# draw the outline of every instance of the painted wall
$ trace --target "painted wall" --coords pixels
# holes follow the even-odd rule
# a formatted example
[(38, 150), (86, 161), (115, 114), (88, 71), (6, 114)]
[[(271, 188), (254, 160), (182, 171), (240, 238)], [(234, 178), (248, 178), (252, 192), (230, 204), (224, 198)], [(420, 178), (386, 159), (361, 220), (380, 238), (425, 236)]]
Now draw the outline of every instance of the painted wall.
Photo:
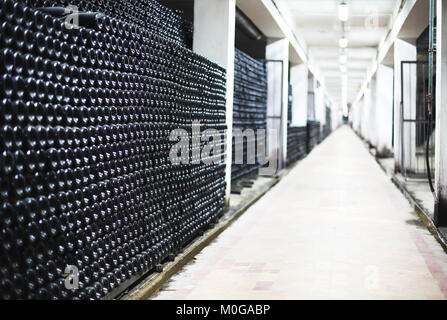
[(292, 115), (291, 124), (294, 126), (307, 126), (307, 106), (308, 78), (308, 71), (307, 67), (303, 64), (300, 65), (297, 65), (290, 68), (290, 83), (292, 86), (293, 103), (292, 106)]
[(361, 136), (365, 139), (368, 139), (368, 115), (370, 100), (370, 88), (368, 87), (365, 92), (361, 106), (360, 115), (360, 132)]
[(376, 115), (377, 111), (376, 98), (376, 80), (372, 78), (369, 88), (369, 94), (367, 104), (368, 104), (366, 112), (367, 112), (367, 139), (372, 145), (377, 146), (378, 127)]
[[(216, 63), (227, 70), (226, 79), (226, 115), (227, 135), (226, 147), (227, 156), (232, 154), (232, 138), (233, 106), (234, 83), (235, 27), (235, 0), (195, 0), (194, 5), (194, 28), (193, 51)], [(227, 184), (226, 193), (226, 204), (228, 207), (231, 190), (231, 156), (226, 160), (226, 180)]]
[(315, 96), (316, 81), (313, 75), (309, 73), (308, 82), (308, 91), (307, 96), (308, 94), (307, 104), (308, 108), (307, 117), (308, 120), (316, 120)]
[(362, 128), (361, 129), (362, 121), (363, 105), (364, 101), (363, 97), (361, 100), (354, 104), (353, 105), (351, 109), (350, 118), (354, 130), (359, 134), (361, 134)]
[(437, 0), (437, 36), (436, 67), (436, 143), (435, 148), (436, 152), (435, 159), (435, 190), (438, 201), (436, 204), (434, 220), (436, 225), (446, 227), (447, 225), (447, 5), (446, 1)]
[(378, 67), (376, 75), (376, 101), (375, 105), (377, 110), (376, 112), (377, 142), (376, 146), (377, 148), (378, 156), (389, 156), (392, 152), (392, 146), (393, 110), (393, 69), (387, 66), (380, 64)]
[(343, 113), (343, 112), (337, 104), (331, 104), (331, 117), (332, 125), (331, 129), (332, 131), (338, 128), (341, 124)]
[[(267, 130), (277, 130), (278, 136), (278, 143), (276, 146), (269, 142), (269, 147), (270, 153), (283, 150), (278, 155), (279, 165), (278, 163), (278, 168), (282, 168), (286, 161), (287, 153), (287, 124), (288, 90), (289, 50), (289, 43), (287, 39), (280, 39), (278, 40), (269, 41), (266, 47), (266, 59), (283, 61), (283, 63), (271, 62), (267, 63), (268, 90), (267, 91)], [(281, 122), (279, 123), (274, 117), (281, 117)]]
[(315, 109), (316, 121), (320, 122), (321, 127), (325, 124), (326, 120), (326, 116), (325, 99), (323, 89), (320, 87), (316, 87), (315, 92)]
[[(394, 151), (395, 167), (396, 171), (401, 171), (402, 161), (406, 159), (408, 160), (413, 157), (414, 148), (415, 142), (410, 139), (405, 139), (405, 155), (402, 151), (401, 130), (405, 130), (405, 137), (412, 137), (411, 126), (406, 125), (405, 128), (401, 126), (402, 112), (401, 104), (402, 100), (402, 96), (401, 91), (403, 87), (404, 97), (405, 101), (416, 101), (416, 91), (415, 87), (416, 83), (416, 68), (414, 68), (414, 75), (410, 70), (404, 78), (403, 86), (402, 86), (401, 83), (401, 61), (415, 61), (417, 54), (416, 46), (400, 39), (396, 39), (394, 45), (394, 129)], [(404, 108), (404, 117), (409, 119), (412, 115), (413, 109), (410, 104), (409, 107)]]

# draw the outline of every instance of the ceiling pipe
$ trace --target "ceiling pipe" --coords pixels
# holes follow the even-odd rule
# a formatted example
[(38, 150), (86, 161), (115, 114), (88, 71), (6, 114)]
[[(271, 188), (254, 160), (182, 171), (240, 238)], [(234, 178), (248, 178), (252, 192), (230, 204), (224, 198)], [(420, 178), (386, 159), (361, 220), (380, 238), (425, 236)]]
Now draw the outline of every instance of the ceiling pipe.
[(254, 24), (240, 9), (236, 7), (236, 24), (237, 28), (241, 30), (248, 37), (253, 40), (258, 40), (258, 41), (265, 37), (263, 34)]

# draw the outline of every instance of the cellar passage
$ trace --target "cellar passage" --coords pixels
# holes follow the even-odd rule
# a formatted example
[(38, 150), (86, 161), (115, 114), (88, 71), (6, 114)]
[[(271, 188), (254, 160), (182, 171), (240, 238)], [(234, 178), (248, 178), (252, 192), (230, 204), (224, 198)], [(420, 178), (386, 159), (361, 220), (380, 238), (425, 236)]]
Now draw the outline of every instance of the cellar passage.
[[(0, 0), (0, 299), (51, 299), (84, 300), (149, 298), (166, 284), (159, 297), (242, 298), (445, 298), (445, 258), (439, 248), (447, 248), (447, 111), (446, 68), (447, 3), (441, 0), (51, 0)], [(168, 284), (168, 280), (197, 255), (196, 267), (189, 266)]]

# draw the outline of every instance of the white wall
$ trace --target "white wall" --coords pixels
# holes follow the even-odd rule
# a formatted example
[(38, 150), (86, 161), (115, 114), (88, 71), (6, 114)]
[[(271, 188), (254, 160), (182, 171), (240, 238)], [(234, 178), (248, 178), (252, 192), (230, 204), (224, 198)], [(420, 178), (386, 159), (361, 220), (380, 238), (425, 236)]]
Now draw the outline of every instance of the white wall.
[(368, 112), (370, 97), (370, 88), (368, 87), (365, 91), (364, 98), (363, 96), (360, 112), (360, 132), (361, 136), (365, 139), (367, 139), (368, 135)]
[[(281, 71), (281, 64), (272, 62), (267, 63), (268, 90), (267, 91), (267, 116), (282, 116), (280, 128), (273, 125), (274, 121), (267, 121), (267, 130), (276, 129), (280, 135), (279, 142), (282, 146), (283, 153), (278, 156), (279, 163), (277, 168), (282, 168), (286, 161), (287, 153), (287, 138), (288, 94), (288, 81), (289, 59), (289, 43), (287, 39), (281, 39), (277, 40), (269, 41), (266, 47), (266, 59), (273, 60), (279, 60), (283, 61)], [(281, 98), (282, 100), (282, 107), (283, 109), (281, 113)], [(275, 151), (270, 148), (269, 147), (270, 152)], [(273, 146), (269, 142), (269, 146)]]
[(230, 72), (234, 72), (234, 54), (235, 32), (235, 0), (194, 0), (194, 28), (193, 51), (199, 54), (225, 68)]
[(376, 77), (376, 101), (375, 105), (377, 110), (376, 112), (377, 142), (377, 151), (379, 156), (388, 155), (392, 152), (392, 134), (393, 122), (392, 124), (393, 116), (393, 69), (381, 64), (378, 67)]
[(228, 207), (231, 190), (231, 165), (232, 143), (233, 102), (234, 88), (234, 66), (235, 44), (235, 0), (194, 0), (194, 28), (193, 51), (216, 63), (227, 70), (226, 77), (227, 77), (226, 86), (226, 117), (227, 133), (226, 150), (227, 154), (226, 165), (226, 180), (227, 184), (226, 193), (226, 204)]
[(315, 89), (315, 109), (316, 121), (320, 122), (321, 127), (325, 124), (326, 120), (326, 115), (325, 110), (326, 112), (325, 105), (325, 99), (323, 90), (321, 86)]
[[(399, 172), (402, 168), (401, 167), (402, 155), (407, 160), (413, 157), (414, 148), (413, 147), (414, 142), (409, 139), (406, 139), (405, 150), (405, 155), (402, 154), (401, 141), (401, 103), (402, 99), (401, 94), (401, 61), (415, 61), (417, 53), (415, 46), (405, 41), (396, 38), (394, 45), (394, 107), (394, 151), (395, 167)], [(405, 77), (404, 82), (404, 92), (406, 101), (415, 101), (416, 90), (412, 88), (412, 83), (416, 83), (415, 79), (410, 81), (411, 77)], [(412, 108), (404, 108), (405, 112), (404, 117), (408, 118), (412, 116)], [(408, 137), (411, 135), (410, 126), (406, 125), (405, 129), (406, 131), (405, 136)]]
[(435, 191), (437, 200), (434, 219), (437, 226), (447, 227), (447, 138), (447, 49), (447, 5), (445, 1), (437, 0), (437, 45), (436, 58), (437, 62), (436, 67), (436, 117), (435, 174)]
[(364, 101), (361, 116), (361, 134), (363, 138), (369, 141), (369, 123), (370, 121), (369, 116), (371, 105), (371, 91), (370, 84), (365, 91), (363, 101)]
[(377, 146), (377, 139), (378, 131), (376, 117), (377, 108), (376, 103), (376, 80), (372, 79), (370, 83), (369, 90), (368, 104), (367, 111), (367, 139), (372, 145)]
[(332, 131), (338, 128), (341, 124), (343, 113), (343, 111), (341, 110), (339, 105), (335, 104), (331, 104), (331, 117), (332, 125), (331, 129)]
[(293, 103), (292, 106), (292, 114), (291, 125), (296, 126), (307, 126), (307, 113), (308, 71), (307, 67), (303, 64), (299, 64), (290, 68), (290, 83), (292, 86)]
[(316, 81), (313, 75), (314, 74), (309, 73), (308, 76), (308, 93), (311, 92), (315, 93), (311, 96), (308, 95), (307, 103), (308, 107), (308, 112), (309, 110), (309, 106), (312, 105), (314, 110), (309, 113), (309, 111), (307, 116), (308, 120), (316, 120), (316, 114), (315, 99), (315, 95)]
[(351, 113), (350, 115), (353, 128), (358, 134), (361, 134), (362, 115), (363, 111), (364, 98), (362, 98), (362, 99), (354, 104), (353, 105), (351, 109)]

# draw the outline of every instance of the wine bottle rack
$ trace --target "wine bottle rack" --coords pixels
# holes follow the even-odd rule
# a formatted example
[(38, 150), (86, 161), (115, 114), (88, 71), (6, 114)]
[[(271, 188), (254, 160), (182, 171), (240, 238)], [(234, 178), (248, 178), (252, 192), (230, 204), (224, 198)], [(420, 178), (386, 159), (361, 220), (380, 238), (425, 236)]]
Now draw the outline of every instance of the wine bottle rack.
[[(63, 19), (42, 9), (36, 9), (56, 2), (0, 0), (0, 87), (0, 296), (4, 299), (99, 299), (121, 288), (137, 275), (147, 273), (178, 251), (217, 220), (224, 212), (225, 164), (171, 164), (168, 153), (176, 142), (168, 139), (172, 129), (183, 129), (190, 134), (192, 120), (199, 120), (203, 129), (215, 128), (223, 135), (225, 128), (225, 70), (187, 49), (179, 33), (163, 21), (168, 14), (173, 25), (180, 20), (161, 7), (149, 14), (159, 16), (153, 22), (139, 6), (151, 4), (156, 1), (139, 1), (138, 5), (131, 1), (75, 1), (81, 10), (101, 12), (84, 15), (80, 28), (66, 30)], [(79, 269), (79, 289), (66, 289), (64, 270), (68, 264)], [(204, 145), (192, 143), (191, 155)]]
[(247, 164), (247, 144), (251, 144), (256, 145), (257, 133), (258, 129), (266, 129), (267, 95), (267, 73), (265, 64), (254, 59), (241, 51), (236, 49), (235, 56), (235, 70), (234, 93), (233, 116), (233, 129), (238, 129), (243, 131), (247, 129), (253, 130), (255, 134), (253, 138), (248, 142), (245, 138), (242, 147), (244, 164), (234, 164), (235, 156), (236, 142), (233, 138), (233, 151), (232, 182), (259, 169), (260, 164)]

